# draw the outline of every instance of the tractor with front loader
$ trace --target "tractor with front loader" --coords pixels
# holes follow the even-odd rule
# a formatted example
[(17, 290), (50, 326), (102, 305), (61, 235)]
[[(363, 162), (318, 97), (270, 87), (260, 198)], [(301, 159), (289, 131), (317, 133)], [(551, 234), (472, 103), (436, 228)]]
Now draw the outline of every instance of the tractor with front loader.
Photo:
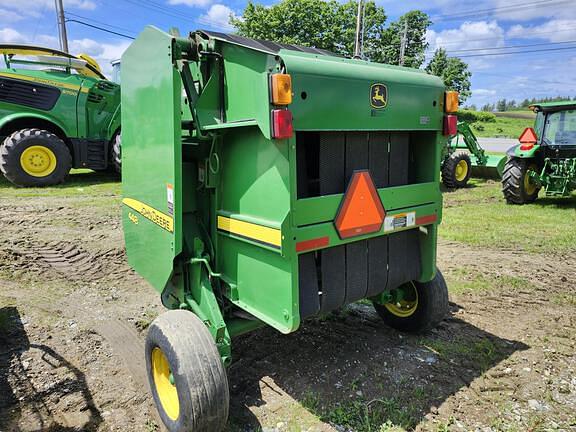
[(506, 157), (491, 155), (486, 154), (468, 123), (464, 121), (458, 121), (457, 126), (457, 134), (449, 137), (445, 147), (441, 166), (442, 180), (445, 186), (450, 189), (462, 188), (466, 186), (472, 174), (473, 175), (484, 178), (501, 178), (506, 161)]
[(167, 310), (150, 324), (145, 347), (148, 378), (159, 415), (169, 431), (220, 431), (227, 423), (229, 392), (226, 369), (231, 363), (233, 338), (266, 325), (284, 334), (296, 331), (307, 318), (328, 313), (358, 300), (369, 298), (385, 323), (403, 332), (424, 332), (438, 325), (448, 312), (448, 290), (436, 263), (437, 231), (443, 213), (438, 169), (447, 136), (456, 133), (457, 94), (446, 93), (442, 80), (423, 71), (343, 58), (318, 49), (288, 45), (199, 30), (183, 36), (147, 27), (122, 55), (123, 223), (128, 263), (157, 290)]
[(572, 101), (543, 103), (534, 105), (530, 108), (537, 114), (534, 128), (527, 128), (522, 134), (519, 139), (520, 144), (514, 146), (507, 151), (508, 159), (505, 166), (502, 181), (502, 192), (508, 204), (523, 204), (535, 202), (541, 189), (544, 189), (546, 197), (569, 197), (576, 188), (576, 102)]
[(84, 54), (77, 56), (49, 48), (24, 45), (0, 45), (0, 52), (4, 57), (6, 68), (0, 70), (0, 171), (12, 183), (19, 186), (46, 186), (62, 183), (72, 168), (86, 168), (96, 170), (120, 170), (120, 86), (106, 79), (95, 60)]

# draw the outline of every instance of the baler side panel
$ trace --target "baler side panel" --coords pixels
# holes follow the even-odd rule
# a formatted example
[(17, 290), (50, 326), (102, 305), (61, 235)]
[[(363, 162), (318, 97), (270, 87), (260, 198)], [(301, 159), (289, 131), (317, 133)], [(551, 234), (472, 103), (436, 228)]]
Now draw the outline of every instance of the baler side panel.
[(291, 263), (283, 254), (284, 239), (280, 238), (281, 229), (290, 209), (288, 140), (269, 141), (257, 127), (230, 129), (220, 151), (222, 164), (218, 208), (217, 268), (234, 287), (229, 297), (236, 304), (281, 331), (288, 332), (298, 327), (298, 298), (292, 287)]
[(123, 146), (122, 150), (123, 178), (130, 181), (123, 181), (123, 221), (127, 253), (131, 266), (157, 290), (162, 292), (170, 279), (173, 269), (174, 258), (182, 251), (182, 211), (181, 172), (182, 168), (181, 143), (181, 80), (178, 72), (172, 65), (172, 36), (148, 26), (122, 57), (123, 76), (129, 76), (122, 88)]

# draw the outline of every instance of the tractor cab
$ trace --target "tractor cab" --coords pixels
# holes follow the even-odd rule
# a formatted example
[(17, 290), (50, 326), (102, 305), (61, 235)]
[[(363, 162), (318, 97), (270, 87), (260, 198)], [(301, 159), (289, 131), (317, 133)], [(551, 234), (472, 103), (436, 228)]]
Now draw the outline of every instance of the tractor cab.
[(534, 128), (527, 128), (519, 138), (520, 144), (508, 149), (508, 160), (505, 167), (503, 177), (503, 193), (508, 203), (515, 204), (523, 204), (535, 201), (540, 190), (544, 188), (546, 196), (569, 197), (576, 188), (576, 102), (570, 101), (537, 104), (530, 107), (537, 115)]
[(540, 142), (545, 156), (552, 157), (576, 157), (576, 102), (566, 105), (559, 105), (555, 104), (550, 107), (535, 106), (534, 109), (537, 113), (537, 120), (541, 125), (539, 136), (541, 137)]

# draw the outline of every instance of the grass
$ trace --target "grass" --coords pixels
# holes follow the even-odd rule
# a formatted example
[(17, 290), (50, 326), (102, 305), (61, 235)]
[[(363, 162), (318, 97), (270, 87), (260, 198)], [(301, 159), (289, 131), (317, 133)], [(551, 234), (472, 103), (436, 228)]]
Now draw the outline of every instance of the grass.
[(74, 169), (63, 184), (44, 188), (20, 188), (13, 185), (0, 175), (0, 189), (2, 197), (20, 197), (24, 198), (31, 197), (70, 197), (76, 200), (80, 197), (92, 197), (98, 195), (120, 195), (121, 185), (118, 178), (114, 175), (109, 173), (102, 173), (84, 169)]
[(444, 192), (444, 214), (439, 233), (442, 238), (472, 245), (509, 250), (522, 250), (527, 252), (556, 254), (574, 251), (576, 242), (576, 196), (565, 198), (548, 198), (542, 197), (532, 204), (520, 206), (506, 204), (500, 189), (500, 183), (475, 179), (471, 179), (469, 187), (452, 192)]
[(458, 294), (469, 292), (481, 292), (510, 291), (531, 289), (536, 287), (528, 280), (517, 276), (501, 275), (497, 275), (484, 272), (479, 272), (478, 270), (465, 267), (461, 267), (449, 272), (445, 275), (449, 282), (449, 288), (451, 293)]
[(529, 118), (518, 116), (519, 117), (500, 116), (497, 114), (496, 122), (492, 123), (477, 122), (472, 124), (472, 128), (475, 134), (479, 137), (493, 137), (518, 138), (524, 129), (528, 127), (533, 127), (534, 121), (534, 117)]
[(323, 405), (319, 396), (310, 393), (303, 398), (302, 403), (303, 407), (317, 415), (323, 421), (347, 430), (352, 430), (356, 432), (397, 432), (412, 429), (418, 422), (418, 417), (415, 407), (410, 403), (393, 398), (376, 399), (369, 401), (362, 398), (331, 404), (327, 406)]
[(421, 345), (436, 353), (438, 356), (447, 361), (457, 360), (458, 359), (473, 363), (478, 369), (484, 372), (494, 365), (500, 356), (497, 346), (490, 340), (486, 338), (480, 339), (476, 341), (472, 341), (468, 339), (455, 339), (450, 341), (438, 339), (431, 339), (425, 338), (420, 341)]

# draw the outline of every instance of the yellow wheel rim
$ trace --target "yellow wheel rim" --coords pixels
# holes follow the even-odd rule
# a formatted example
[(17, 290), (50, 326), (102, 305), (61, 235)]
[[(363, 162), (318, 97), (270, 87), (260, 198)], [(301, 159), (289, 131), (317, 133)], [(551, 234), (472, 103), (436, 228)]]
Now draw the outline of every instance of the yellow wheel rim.
[(400, 301), (396, 303), (389, 303), (383, 304), (389, 312), (396, 316), (404, 318), (408, 317), (414, 314), (418, 307), (418, 293), (414, 283), (411, 282), (405, 285), (405, 298)]
[(537, 169), (536, 165), (532, 164), (527, 169), (524, 176), (524, 190), (527, 195), (532, 195), (537, 192), (537, 187), (531, 180), (530, 175), (529, 177), (529, 172), (532, 171), (536, 172), (538, 170)]
[(157, 394), (164, 411), (170, 419), (175, 421), (179, 415), (179, 404), (178, 393), (172, 377), (170, 365), (166, 357), (160, 348), (157, 347), (153, 349), (151, 357), (153, 378)]
[(56, 169), (57, 161), (56, 157), (52, 150), (44, 146), (38, 145), (32, 146), (25, 149), (21, 155), (20, 160), (22, 169), (28, 174), (34, 177), (45, 177), (51, 174)]
[(466, 179), (469, 169), (467, 161), (463, 159), (464, 160), (460, 160), (456, 166), (455, 171), (455, 177), (457, 181), (462, 181)]

